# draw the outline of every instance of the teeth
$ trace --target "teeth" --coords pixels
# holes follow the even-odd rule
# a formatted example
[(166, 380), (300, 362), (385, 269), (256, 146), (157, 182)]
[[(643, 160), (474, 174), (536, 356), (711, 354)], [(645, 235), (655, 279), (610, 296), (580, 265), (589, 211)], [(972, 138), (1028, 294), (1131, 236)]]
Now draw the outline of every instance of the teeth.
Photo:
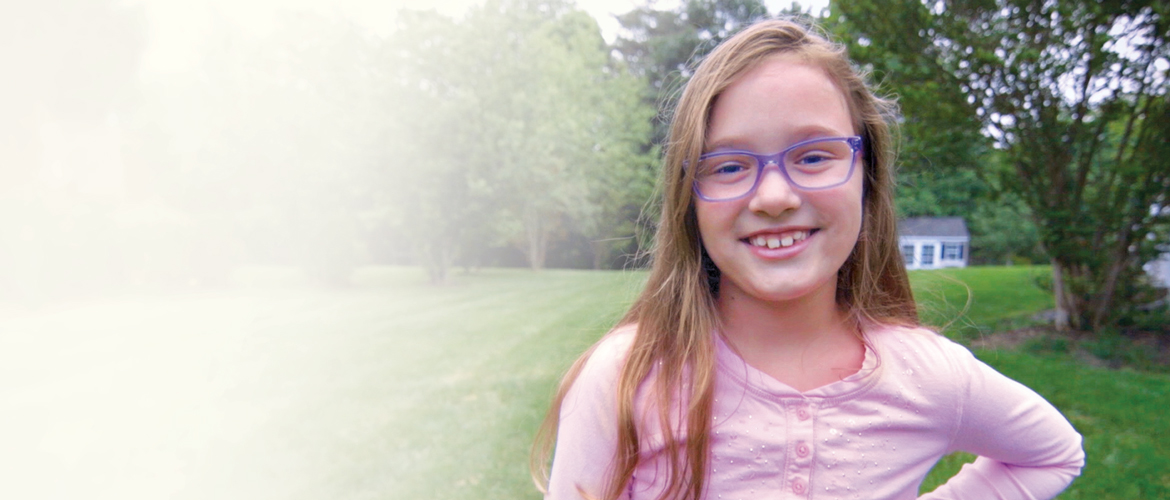
[(808, 233), (804, 231), (795, 231), (781, 236), (768, 236), (758, 235), (751, 238), (750, 243), (755, 246), (760, 247), (765, 247), (772, 249), (783, 247), (788, 247), (796, 243), (804, 240), (808, 237)]

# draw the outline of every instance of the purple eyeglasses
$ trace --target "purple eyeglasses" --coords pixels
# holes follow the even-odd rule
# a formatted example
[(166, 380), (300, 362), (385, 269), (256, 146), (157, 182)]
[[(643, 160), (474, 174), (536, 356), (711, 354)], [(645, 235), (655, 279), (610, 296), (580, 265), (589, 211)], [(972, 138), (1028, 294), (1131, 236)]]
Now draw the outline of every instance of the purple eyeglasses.
[(693, 186), (695, 193), (702, 199), (708, 201), (730, 201), (748, 196), (756, 190), (768, 165), (776, 165), (784, 177), (792, 186), (804, 190), (820, 190), (832, 188), (843, 184), (851, 178), (858, 154), (862, 149), (862, 138), (858, 136), (821, 138), (799, 142), (776, 154), (763, 155), (748, 151), (736, 150), (716, 151), (700, 155)]

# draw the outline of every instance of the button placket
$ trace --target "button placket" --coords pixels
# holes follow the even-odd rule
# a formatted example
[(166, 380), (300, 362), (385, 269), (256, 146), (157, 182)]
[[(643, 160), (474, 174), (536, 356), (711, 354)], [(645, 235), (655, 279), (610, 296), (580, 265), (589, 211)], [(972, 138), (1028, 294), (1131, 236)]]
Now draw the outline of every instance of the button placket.
[(792, 492), (799, 496), (808, 495), (812, 469), (812, 457), (814, 450), (814, 410), (806, 400), (800, 400), (793, 403), (789, 416), (788, 448), (790, 455), (789, 466), (786, 474)]

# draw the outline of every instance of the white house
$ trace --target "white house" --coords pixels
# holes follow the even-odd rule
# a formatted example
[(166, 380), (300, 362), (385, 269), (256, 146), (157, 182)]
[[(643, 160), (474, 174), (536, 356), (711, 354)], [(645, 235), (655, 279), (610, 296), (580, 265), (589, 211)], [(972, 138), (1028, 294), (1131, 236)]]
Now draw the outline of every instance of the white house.
[(1143, 267), (1152, 280), (1154, 286), (1164, 288), (1170, 288), (1170, 250), (1160, 254), (1158, 258), (1145, 264)]
[(899, 224), (899, 243), (907, 269), (935, 269), (951, 267), (966, 267), (969, 259), (970, 235), (962, 217), (917, 217), (903, 220)]

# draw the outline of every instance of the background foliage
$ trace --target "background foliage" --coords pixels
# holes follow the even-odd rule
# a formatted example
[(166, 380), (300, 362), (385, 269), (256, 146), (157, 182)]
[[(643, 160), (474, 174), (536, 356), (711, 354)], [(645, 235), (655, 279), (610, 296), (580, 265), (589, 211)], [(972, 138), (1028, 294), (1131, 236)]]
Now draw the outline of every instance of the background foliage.
[[(843, 2), (835, 5), (836, 26), (855, 37), (860, 56), (892, 81), (907, 106), (908, 129), (932, 145), (958, 146), (957, 150), (926, 151), (925, 157), (947, 158), (946, 165), (974, 172), (946, 177), (977, 176), (1012, 204), (1027, 207), (1025, 214), (1034, 221), (1037, 239), (1052, 261), (1058, 327), (1098, 329), (1135, 313), (1135, 306), (1153, 300), (1142, 267), (1166, 240), (1169, 220), (1162, 212), (1170, 186), (1166, 161), (1165, 116), (1170, 58), (1166, 4), (1159, 2), (1143, 2), (925, 1), (908, 0), (888, 2)], [(993, 218), (975, 226), (982, 231), (1000, 226)], [(915, 129), (917, 119), (934, 130)], [(1003, 212), (982, 210), (984, 216)], [(979, 169), (972, 160), (986, 164)]]
[[(798, 5), (776, 14), (758, 0), (687, 0), (667, 9), (647, 3), (617, 17), (620, 28), (607, 43), (596, 21), (568, 0), (489, 0), (456, 18), (429, 11), (401, 11), (391, 32), (377, 33), (333, 15), (285, 9), (263, 30), (250, 29), (209, 9), (201, 10), (206, 36), (180, 71), (145, 73), (151, 5), (58, 0), (3, 8), (4, 56), (19, 77), (5, 81), (0, 199), (0, 294), (34, 302), (122, 289), (222, 285), (238, 265), (290, 265), (305, 269), (320, 283), (344, 287), (356, 265), (419, 264), (439, 283), (455, 268), (498, 266), (617, 268), (642, 265), (656, 218), (653, 185), (673, 102), (698, 60), (726, 37), (755, 20), (776, 15), (812, 20)], [(901, 216), (961, 216), (972, 232), (971, 263), (1052, 263), (1058, 320), (1086, 330), (1141, 323), (1149, 304), (1160, 297), (1141, 270), (1170, 236), (1164, 207), (1170, 180), (1167, 169), (1167, 11), (1159, 2), (863, 1), (834, 3), (817, 21), (902, 109), (897, 201)], [(10, 47), (42, 46), (41, 59)]]

